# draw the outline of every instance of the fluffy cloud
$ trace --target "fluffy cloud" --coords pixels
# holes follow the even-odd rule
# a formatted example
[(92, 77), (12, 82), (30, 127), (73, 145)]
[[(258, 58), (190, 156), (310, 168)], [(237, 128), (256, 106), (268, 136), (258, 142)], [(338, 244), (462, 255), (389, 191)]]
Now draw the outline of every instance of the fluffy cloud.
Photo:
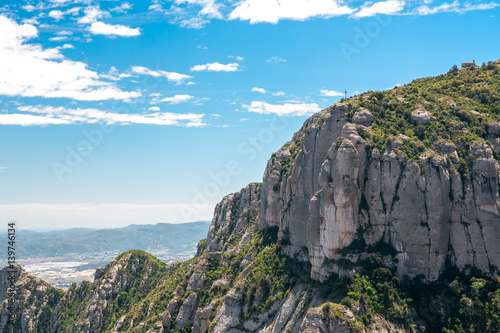
[(48, 16), (55, 19), (55, 20), (59, 20), (63, 18), (64, 16), (64, 12), (59, 10), (53, 10), (48, 13)]
[(249, 112), (253, 112), (261, 114), (275, 114), (279, 116), (308, 116), (320, 111), (318, 104), (314, 103), (294, 103), (274, 104), (270, 104), (266, 102), (260, 101), (252, 101), (250, 105), (243, 104), (242, 107), (247, 109)]
[(72, 61), (64, 58), (59, 48), (42, 48), (39, 44), (27, 43), (27, 40), (37, 37), (39, 31), (32, 25), (20, 25), (8, 18), (0, 15), (0, 57), (0, 95), (31, 97), (60, 98), (69, 98), (84, 101), (94, 101), (114, 99), (119, 100), (128, 100), (141, 96), (141, 92), (135, 91), (129, 92), (120, 90), (117, 86), (109, 82), (99, 80), (98, 73), (88, 69), (85, 63)]
[(353, 13), (353, 9), (343, 5), (338, 0), (280, 0), (244, 0), (230, 13), (229, 18), (233, 19), (248, 20), (252, 23), (266, 22), (275, 23), (282, 19), (301, 20), (316, 17), (330, 17), (349, 14)]
[(118, 36), (125, 37), (138, 36), (141, 34), (139, 28), (131, 28), (126, 26), (120, 25), (114, 25), (108, 24), (101, 22), (93, 22), (89, 28), (90, 32), (95, 35)]
[(163, 77), (167, 78), (168, 81), (170, 81), (178, 83), (178, 84), (187, 79), (192, 78), (192, 76), (187, 75), (174, 72), (169, 72), (161, 70), (155, 71), (143, 66), (133, 66), (132, 68), (132, 72), (142, 75), (147, 75), (155, 77)]
[(344, 93), (335, 91), (333, 90), (328, 90), (324, 89), (319, 92), (324, 96), (333, 97), (344, 96)]
[(218, 62), (213, 62), (215, 63), (209, 63), (202, 65), (196, 65), (190, 68), (191, 71), (218, 71), (231, 72), (238, 71), (239, 64), (237, 63), (222, 64)]
[[(83, 109), (79, 108), (75, 109), (71, 109), (62, 107), (43, 106), (22, 106), (17, 109), (23, 113), (5, 114), (0, 114), (0, 125), (19, 125), (24, 126), (47, 125), (90, 124), (99, 123), (123, 125), (136, 124), (169, 125), (191, 127), (201, 127), (206, 125), (203, 121), (204, 114), (195, 114), (193, 113), (181, 114), (166, 112), (156, 112), (136, 114), (132, 113), (123, 113), (104, 111), (92, 108)], [(156, 109), (151, 111), (157, 111)]]
[(84, 16), (78, 19), (78, 23), (83, 24), (89, 24), (97, 21), (98, 19), (110, 16), (109, 12), (101, 10), (99, 6), (95, 6), (90, 6), (84, 9)]
[(126, 3), (123, 3), (119, 6), (117, 6), (109, 10), (111, 11), (123, 13), (128, 12), (126, 11), (132, 9), (132, 4), (131, 6), (128, 2), (124, 2)]
[(254, 87), (250, 90), (253, 92), (266, 93), (266, 90), (262, 88), (256, 87)]
[(377, 2), (370, 5), (366, 5), (362, 6), (360, 10), (352, 15), (357, 18), (368, 17), (373, 16), (379, 14), (384, 14), (389, 15), (397, 13), (404, 9), (405, 1), (398, 1), (390, 0), (388, 1)]
[(215, 0), (175, 0), (175, 4), (185, 4), (193, 6), (200, 6), (202, 7), (198, 14), (200, 16), (205, 16), (209, 18), (216, 18), (221, 19), (223, 16), (220, 11), (222, 5)]
[(164, 102), (169, 102), (172, 104), (178, 104), (184, 102), (186, 102), (194, 98), (195, 97), (187, 94), (180, 94), (172, 97), (167, 97), (162, 99), (161, 101)]

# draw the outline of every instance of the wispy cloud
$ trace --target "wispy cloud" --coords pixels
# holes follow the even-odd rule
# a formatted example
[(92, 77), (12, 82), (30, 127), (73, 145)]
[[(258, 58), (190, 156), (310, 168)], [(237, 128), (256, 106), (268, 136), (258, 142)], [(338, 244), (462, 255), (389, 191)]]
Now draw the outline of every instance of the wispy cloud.
[(115, 8), (110, 9), (110, 11), (122, 13), (126, 13), (128, 10), (132, 9), (132, 5), (130, 3), (126, 2), (124, 3), (123, 3), (119, 6), (113, 7)]
[(244, 57), (240, 56), (235, 56), (229, 55), (228, 58), (233, 58), (237, 61), (243, 61), (244, 59)]
[(190, 68), (190, 71), (218, 71), (231, 72), (238, 71), (239, 64), (237, 63), (222, 64), (218, 62), (213, 62), (215, 63), (209, 63), (202, 65), (196, 65)]
[(266, 90), (264, 88), (254, 87), (250, 90), (253, 92), (257, 92), (265, 94), (266, 92)]
[(405, 3), (404, 1), (397, 1), (391, 0), (378, 2), (372, 4), (368, 2), (360, 8), (357, 12), (352, 15), (357, 18), (368, 17), (374, 16), (378, 14), (384, 14), (389, 15), (401, 12), (403, 10)]
[(186, 102), (194, 98), (195, 97), (188, 94), (179, 94), (171, 97), (166, 97), (161, 100), (161, 102), (169, 102), (172, 104), (178, 104), (184, 102)]
[(37, 28), (31, 25), (20, 25), (8, 18), (0, 15), (0, 30), (2, 34), (0, 38), (0, 95), (31, 97), (60, 98), (68, 98), (81, 101), (116, 100), (128, 100), (142, 96), (139, 91), (123, 91), (114, 84), (100, 80), (98, 73), (87, 68), (87, 64), (66, 59), (61, 53), (59, 48), (44, 48), (38, 44), (26, 42), (39, 36)]
[(341, 92), (339, 92), (332, 90), (328, 90), (324, 89), (319, 92), (324, 96), (333, 97), (337, 97), (345, 95)]
[(141, 34), (139, 28), (131, 28), (126, 26), (120, 25), (114, 25), (108, 24), (101, 22), (93, 22), (89, 28), (89, 30), (92, 34), (97, 35), (116, 36), (127, 37), (138, 36)]
[(317, 18), (326, 19), (339, 16), (345, 16), (358, 19), (378, 15), (428, 15), (446, 12), (452, 12), (461, 13), (473, 10), (482, 10), (491, 9), (500, 5), (495, 2), (485, 3), (458, 2), (440, 3), (434, 6), (432, 0), (413, 1), (395, 0), (358, 2), (335, 0), (245, 0), (237, 2), (235, 7), (221, 1), (213, 0), (172, 0), (173, 5), (167, 10), (163, 9), (160, 1), (156, 0), (149, 10), (160, 11), (171, 17), (171, 22), (185, 27), (199, 29), (204, 27), (213, 19), (249, 21), (250, 24), (263, 23), (277, 23), (282, 20), (290, 20), (303, 21)]
[(276, 63), (283, 62), (287, 62), (287, 60), (285, 59), (274, 56), (275, 57), (272, 57), (266, 60), (266, 62), (271, 63), (271, 62)]
[(79, 18), (77, 22), (81, 24), (90, 24), (97, 21), (97, 20), (101, 18), (110, 17), (110, 13), (106, 11), (100, 9), (99, 5), (95, 6), (90, 6), (84, 9), (84, 16)]
[(275, 114), (279, 116), (308, 116), (320, 111), (318, 104), (314, 103), (294, 103), (274, 104), (270, 104), (266, 102), (262, 101), (252, 101), (250, 105), (243, 104), (242, 107), (246, 109), (250, 112), (253, 112), (261, 114)]
[(464, 13), (469, 11), (482, 10), (488, 10), (500, 6), (500, 4), (494, 2), (479, 4), (472, 4), (468, 3), (462, 4), (458, 1), (455, 1), (451, 3), (444, 3), (437, 6), (433, 6), (428, 4), (425, 4), (415, 8), (411, 13), (417, 15), (430, 15), (449, 12)]
[(138, 74), (143, 75), (147, 75), (155, 77), (163, 77), (167, 78), (168, 81), (172, 81), (178, 83), (180, 83), (187, 79), (189, 79), (193, 77), (191, 76), (174, 72), (169, 72), (161, 70), (152, 70), (146, 67), (140, 66), (133, 66), (132, 68), (132, 72)]
[(139, 124), (180, 126), (189, 127), (202, 127), (206, 125), (203, 121), (204, 114), (185, 113), (187, 114), (164, 112), (153, 112), (137, 114), (138, 113), (120, 113), (109, 111), (105, 111), (93, 108), (82, 108), (72, 109), (63, 107), (43, 106), (22, 106), (17, 109), (22, 113), (6, 114), (0, 114), (0, 125), (19, 125), (23, 126), (50, 125), (91, 124), (98, 123), (122, 125)]

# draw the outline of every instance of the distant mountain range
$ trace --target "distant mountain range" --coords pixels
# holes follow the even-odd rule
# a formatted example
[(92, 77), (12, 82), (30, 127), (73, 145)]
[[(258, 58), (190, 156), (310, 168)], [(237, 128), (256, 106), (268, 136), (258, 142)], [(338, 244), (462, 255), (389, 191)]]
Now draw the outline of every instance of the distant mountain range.
[[(93, 229), (79, 228), (46, 232), (37, 232), (20, 229), (17, 240), (17, 251), (19, 258), (33, 258), (67, 256), (65, 255), (72, 254), (112, 251), (125, 251), (133, 249), (138, 249), (151, 252), (162, 249), (170, 249), (174, 252), (178, 252), (196, 249), (197, 242), (206, 237), (210, 222), (206, 221), (176, 224), (160, 223), (153, 225), (131, 225), (123, 228), (107, 229)], [(0, 236), (5, 239), (6, 234)]]

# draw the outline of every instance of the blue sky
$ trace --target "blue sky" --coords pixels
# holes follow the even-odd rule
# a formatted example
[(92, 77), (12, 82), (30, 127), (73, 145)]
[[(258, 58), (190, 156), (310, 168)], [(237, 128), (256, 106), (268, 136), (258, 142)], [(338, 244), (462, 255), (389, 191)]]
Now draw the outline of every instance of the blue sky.
[(475, 60), (479, 63), (500, 58), (500, 5), (487, 1), (381, 1), (377, 2), (320, 0), (263, 0), (223, 1), (211, 0), (133, 1), (52, 0), (48, 1), (3, 2), (0, 13), (0, 214), (6, 220), (17, 220), (21, 229), (56, 229), (72, 227), (117, 227), (133, 223), (182, 222), (211, 219), (214, 206), (224, 196), (254, 181), (260, 181), (268, 158), (297, 131), (308, 116), (338, 101), (346, 90), (351, 95), (370, 90), (385, 90), (416, 78), (444, 73), (456, 63)]

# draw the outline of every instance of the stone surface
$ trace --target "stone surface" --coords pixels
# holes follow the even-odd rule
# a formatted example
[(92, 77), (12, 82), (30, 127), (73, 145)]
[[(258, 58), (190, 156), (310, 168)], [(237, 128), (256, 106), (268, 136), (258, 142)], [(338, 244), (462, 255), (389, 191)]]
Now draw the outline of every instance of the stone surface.
[[(418, 163), (398, 156), (397, 148), (409, 137), (397, 136), (389, 149), (383, 152), (373, 149), (370, 156), (366, 156), (365, 141), (357, 133), (355, 126), (345, 120), (347, 107), (340, 103), (335, 106), (324, 110), (317, 115), (321, 121), (308, 120), (286, 145), (270, 160), (264, 173), (259, 214), (259, 227), (279, 225), (281, 237), (289, 237), (290, 245), (285, 252), (295, 256), (304, 246), (308, 249), (306, 258), (312, 265), (311, 277), (323, 281), (333, 272), (353, 274), (334, 265), (323, 265), (326, 259), (355, 259), (340, 252), (360, 236), (368, 246), (384, 242), (395, 250), (395, 256), (383, 258), (386, 264), (395, 268), (399, 277), (423, 274), (429, 280), (435, 280), (443, 270), (447, 256), (460, 270), (470, 265), (489, 273), (491, 267), (500, 268), (500, 247), (494, 236), (500, 233), (499, 164), (494, 158), (491, 146), (496, 147), (497, 124), (489, 124), (490, 142), (476, 142), (468, 149), (475, 158), (470, 175), (460, 176), (452, 163), (458, 163), (457, 147), (451, 141), (437, 140), (433, 149), (425, 152)], [(416, 117), (411, 116), (418, 123), (430, 122), (433, 115), (419, 107)], [(295, 156), (289, 155), (288, 147), (295, 143), (299, 146)], [(288, 174), (281, 173), (283, 161), (290, 165)]]
[(374, 121), (374, 117), (371, 112), (366, 109), (362, 108), (359, 108), (355, 113), (352, 120), (352, 123), (366, 126), (370, 126), (373, 121)]
[(412, 121), (413, 121), (418, 124), (426, 124), (430, 122), (432, 118), (432, 114), (424, 109), (422, 108), (421, 108), (412, 112), (411, 117)]

